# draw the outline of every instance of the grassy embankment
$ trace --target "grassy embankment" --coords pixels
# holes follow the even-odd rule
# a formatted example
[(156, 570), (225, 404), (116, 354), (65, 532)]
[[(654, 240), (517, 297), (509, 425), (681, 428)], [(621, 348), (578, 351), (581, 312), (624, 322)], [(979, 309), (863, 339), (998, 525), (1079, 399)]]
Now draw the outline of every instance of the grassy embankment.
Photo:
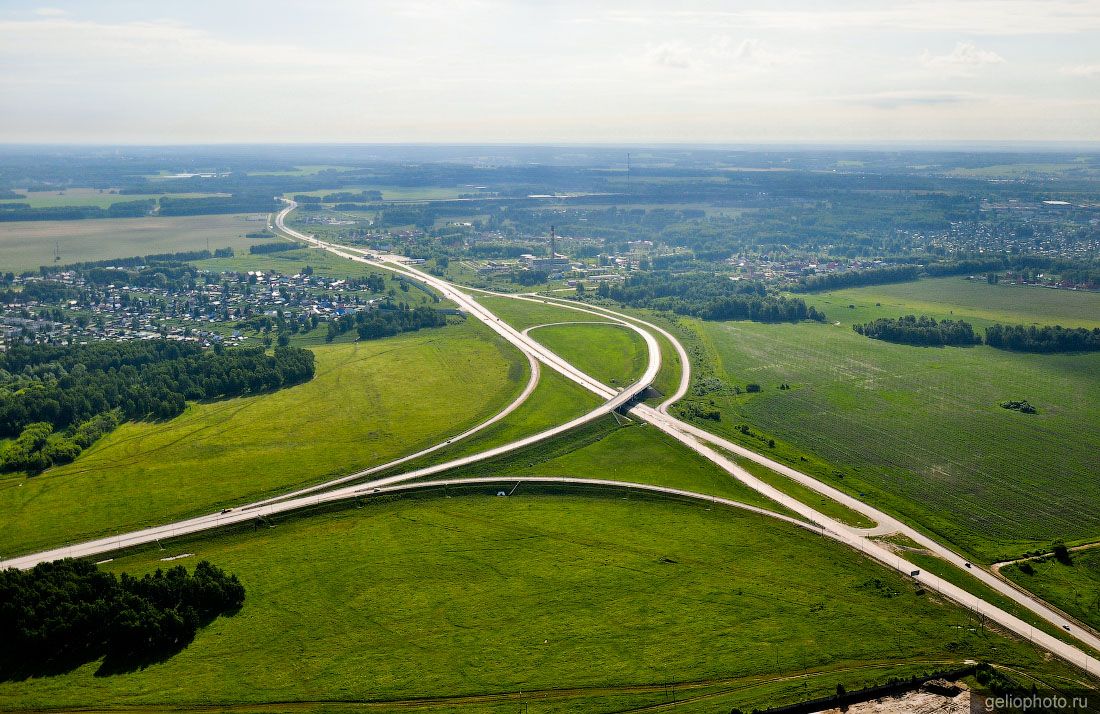
[(526, 365), (510, 346), (473, 322), (378, 341), (317, 347), (317, 376), (308, 383), (264, 395), (189, 405), (183, 415), (165, 422), (130, 422), (98, 442), (71, 464), (29, 478), (17, 475), (0, 478), (0, 553), (7, 555), (173, 520), (254, 499), (372, 466), (437, 442), (486, 419), (515, 397), (525, 380)]
[(410, 706), (455, 711), (495, 711), (529, 702), (530, 711), (606, 711), (697, 697), (674, 711), (694, 711), (709, 699), (746, 709), (884, 679), (892, 673), (928, 670), (972, 659), (992, 659), (1048, 679), (1077, 674), (1020, 642), (982, 628), (962, 609), (915, 590), (907, 579), (861, 558), (860, 554), (785, 524), (745, 513), (652, 499), (525, 495), (500, 498), (481, 494), (381, 502), (333, 513), (280, 520), (274, 527), (176, 543), (117, 559), (106, 567), (138, 573), (165, 566), (161, 558), (192, 553), (176, 563), (190, 564), (204, 557), (239, 575), (249, 594), (240, 615), (215, 621), (182, 654), (145, 670), (106, 678), (94, 676), (95, 663), (58, 677), (0, 684), (0, 707), (166, 707), (256, 705), (331, 710), (356, 700), (394, 701), (437, 696), (447, 700)]
[[(1100, 449), (1100, 354), (1022, 354), (987, 348), (919, 348), (863, 338), (850, 329), (851, 322), (921, 311), (980, 323), (993, 317), (1011, 322), (1084, 324), (1100, 305), (1100, 295), (958, 282), (947, 298), (943, 280), (808, 296), (810, 301), (826, 310), (831, 324), (704, 323), (685, 319), (680, 323), (690, 336), (699, 376), (716, 376), (728, 385), (761, 384), (761, 393), (736, 395), (722, 389), (696, 399), (718, 405), (723, 421), (699, 424), (804, 469), (938, 534), (986, 562), (1007, 558), (1063, 538), (1070, 542), (1088, 541), (1100, 535), (1094, 456)], [(1001, 401), (1026, 398), (1038, 407), (1039, 414), (1028, 415), (1000, 408)], [(934, 312), (927, 307), (942, 300), (956, 301), (955, 307)], [(743, 436), (736, 427), (746, 423), (755, 436)], [(776, 448), (767, 448), (765, 437), (775, 437)]]
[(529, 334), (537, 341), (587, 374), (612, 388), (619, 389), (635, 381), (645, 371), (649, 358), (645, 341), (633, 330), (618, 325), (578, 323), (578, 324), (550, 325), (533, 329)]

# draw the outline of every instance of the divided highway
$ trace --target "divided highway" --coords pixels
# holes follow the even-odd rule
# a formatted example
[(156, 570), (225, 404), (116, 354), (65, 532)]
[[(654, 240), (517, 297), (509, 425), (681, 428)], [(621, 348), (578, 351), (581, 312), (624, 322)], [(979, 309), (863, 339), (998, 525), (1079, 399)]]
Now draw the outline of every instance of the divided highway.
[[(503, 418), (503, 413), (452, 439), (394, 462), (307, 489), (223, 512), (0, 562), (0, 567), (32, 567), (35, 563), (66, 557), (90, 557), (129, 547), (342, 500), (406, 490), (487, 483), (557, 483), (631, 489), (700, 500), (751, 511), (796, 524), (857, 549), (886, 566), (912, 576), (924, 587), (934, 590), (1091, 673), (1100, 672), (1100, 661), (1074, 646), (1053, 637), (938, 576), (924, 572), (872, 539), (873, 535), (896, 532), (908, 536), (953, 565), (1001, 593), (1095, 649), (1100, 649), (1100, 639), (1075, 627), (1036, 598), (1013, 588), (980, 568), (968, 566), (959, 555), (916, 530), (850, 496), (797, 471), (677, 419), (668, 413), (669, 407), (685, 395), (690, 385), (690, 363), (685, 350), (672, 334), (642, 319), (602, 308), (581, 307), (555, 297), (504, 295), (500, 296), (543, 303), (597, 315), (636, 331), (646, 342), (650, 358), (642, 378), (619, 392), (592, 378), (521, 331), (512, 328), (455, 285), (391, 258), (374, 259), (355, 249), (318, 240), (287, 227), (284, 219), (297, 205), (290, 201), (276, 216), (275, 225), (285, 235), (348, 259), (406, 276), (430, 286), (520, 350), (532, 364), (532, 380), (519, 399), (505, 410), (511, 411), (534, 389), (538, 362), (558, 372), (606, 400), (599, 407), (558, 427), (473, 455), (370, 482), (344, 485), (442, 448)], [(714, 496), (649, 485), (590, 479), (462, 479), (409, 482), (515, 451), (573, 429), (615, 410), (622, 410), (654, 426), (727, 471), (735, 478), (805, 519), (801, 520)], [(757, 461), (875, 520), (878, 525), (870, 530), (853, 528), (835, 521), (751, 475), (714, 447)], [(661, 335), (675, 348), (682, 366), (678, 389), (655, 408), (633, 402), (651, 385), (661, 367), (661, 350), (654, 333)]]

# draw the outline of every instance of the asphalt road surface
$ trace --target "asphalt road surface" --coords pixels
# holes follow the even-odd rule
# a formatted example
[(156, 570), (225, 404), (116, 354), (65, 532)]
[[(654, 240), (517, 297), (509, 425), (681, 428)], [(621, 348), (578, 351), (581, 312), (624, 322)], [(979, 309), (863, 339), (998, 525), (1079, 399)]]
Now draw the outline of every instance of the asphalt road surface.
[[(179, 522), (1, 561), (0, 567), (30, 567), (37, 563), (64, 557), (90, 557), (125, 548), (336, 501), (398, 491), (451, 485), (502, 482), (561, 483), (639, 490), (706, 501), (748, 510), (796, 524), (853, 547), (884, 565), (909, 575), (923, 586), (957, 602), (1091, 673), (1100, 672), (1100, 662), (1077, 647), (1051, 636), (940, 577), (927, 573), (871, 539), (872, 535), (900, 532), (961, 570), (1023, 606), (1094, 649), (1100, 649), (1100, 639), (1071, 622), (1034, 596), (1015, 588), (977, 566), (967, 567), (964, 559), (946, 547), (884, 513), (805, 474), (679, 420), (668, 414), (668, 407), (684, 395), (690, 384), (690, 364), (685, 350), (672, 334), (644, 320), (606, 309), (576, 306), (557, 298), (505, 295), (513, 298), (547, 303), (606, 317), (638, 332), (646, 342), (650, 360), (640, 380), (617, 392), (584, 373), (527, 335), (510, 327), (457, 286), (390, 258), (373, 258), (360, 251), (319, 240), (285, 227), (285, 217), (297, 205), (291, 202), (275, 216), (276, 227), (289, 236), (342, 257), (397, 273), (428, 285), (513, 344), (532, 361), (540, 362), (607, 400), (599, 407), (562, 425), (477, 454), (363, 484), (341, 485), (370, 475), (362, 472), (294, 494)], [(565, 432), (602, 415), (624, 407), (632, 415), (655, 426), (730, 473), (735, 478), (802, 517), (806, 521), (704, 494), (647, 485), (595, 479), (461, 479), (411, 483), (407, 482), (514, 451)], [(716, 446), (761, 463), (876, 521), (876, 528), (858, 529), (840, 523), (759, 480), (712, 447)], [(682, 366), (680, 383), (676, 392), (655, 408), (631, 403), (652, 383), (661, 367), (661, 353), (654, 333), (662, 335), (675, 348)], [(445, 441), (429, 449), (434, 451), (448, 445)], [(376, 468), (392, 468), (393, 463)]]

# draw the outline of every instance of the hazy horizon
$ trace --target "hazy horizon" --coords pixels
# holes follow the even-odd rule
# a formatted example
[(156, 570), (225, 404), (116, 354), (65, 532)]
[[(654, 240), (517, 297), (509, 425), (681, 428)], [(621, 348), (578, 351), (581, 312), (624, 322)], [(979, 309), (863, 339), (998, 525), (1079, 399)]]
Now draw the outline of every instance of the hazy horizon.
[(0, 54), (7, 69), (0, 81), (6, 104), (0, 120), (0, 143), (127, 145), (260, 144), (401, 144), (723, 145), (849, 145), (1052, 142), (1079, 144), (1097, 141), (1100, 122), (1100, 4), (1094, 1), (930, 0), (879, 3), (845, 0), (823, 8), (812, 3), (692, 2), (670, 9), (659, 3), (539, 3), (468, 0), (436, 2), (325, 2), (306, 8), (290, 3), (229, 0), (216, 6), (175, 1), (147, 4), (118, 0), (95, 4), (9, 0), (0, 4)]

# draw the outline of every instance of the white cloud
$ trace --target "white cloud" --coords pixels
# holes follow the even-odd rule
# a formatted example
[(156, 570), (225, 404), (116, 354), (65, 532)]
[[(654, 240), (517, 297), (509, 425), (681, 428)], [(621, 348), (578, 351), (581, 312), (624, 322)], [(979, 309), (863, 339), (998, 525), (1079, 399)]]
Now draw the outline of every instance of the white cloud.
[(970, 75), (979, 67), (1004, 63), (1005, 59), (995, 52), (977, 48), (974, 44), (967, 42), (958, 42), (950, 53), (939, 55), (933, 55), (926, 50), (920, 57), (920, 62), (927, 68), (953, 74)]
[(786, 49), (780, 49), (756, 39), (745, 39), (735, 47), (730, 47), (729, 43), (723, 40), (716, 49), (716, 57), (730, 59), (739, 66), (763, 69), (788, 65), (795, 63), (802, 57), (799, 52)]
[(1100, 77), (1100, 64), (1083, 64), (1081, 65), (1066, 66), (1059, 69), (1061, 73), (1069, 76), (1090, 78), (1095, 77)]
[(864, 105), (884, 109), (895, 109), (905, 107), (946, 105), (974, 101), (981, 98), (971, 93), (944, 91), (902, 90), (898, 91), (887, 91), (868, 94), (841, 97), (841, 102)]
[[(20, 15), (0, 12), (0, 141), (57, 140), (315, 140), (571, 140), (693, 139), (709, 141), (759, 136), (819, 138), (876, 136), (1093, 136), (1100, 121), (1100, 75), (1094, 50), (1100, 37), (1100, 1), (917, 0), (751, 3), (747, 0), (562, 0), (551, 4), (516, 0), (329, 0), (315, 13), (272, 13), (254, 22), (251, 0), (220, 0), (218, 12), (203, 3), (128, 4), (126, 15), (74, 3), (67, 15), (31, 13), (57, 0), (43, 0)], [(981, 89), (948, 80), (981, 73)], [(968, 88), (981, 94), (942, 91)], [(1041, 39), (1042, 32), (1066, 33)]]
[(679, 70), (695, 69), (708, 72), (737, 71), (759, 71), (785, 66), (798, 62), (803, 56), (797, 51), (777, 48), (758, 39), (746, 39), (736, 43), (728, 37), (722, 36), (700, 45), (693, 46), (679, 41), (667, 41), (652, 47), (645, 53), (649, 61), (663, 67)]
[(288, 78), (308, 76), (321, 77), (332, 71), (355, 76), (369, 75), (381, 76), (391, 64), (383, 58), (359, 54), (354, 55), (287, 44), (272, 45), (224, 41), (201, 29), (171, 21), (106, 23), (76, 20), (64, 16), (32, 21), (0, 21), (0, 64), (21, 67), (20, 78), (6, 72), (8, 80), (31, 78), (48, 84), (75, 80), (87, 76), (102, 78), (119, 71), (131, 81), (135, 78), (147, 83), (160, 83), (164, 78), (157, 71), (179, 72), (174, 77), (199, 77), (214, 83), (235, 78), (271, 78), (275, 71)]
[(995, 35), (1072, 34), (1100, 30), (1100, 4), (1090, 0), (1046, 0), (1042, 3), (1031, 0), (918, 0), (867, 7), (846, 7), (840, 3), (825, 9), (700, 10), (696, 9), (671, 10), (636, 5), (629, 10), (611, 10), (599, 15), (579, 17), (577, 21), (643, 24), (656, 26), (693, 25), (717, 28), (735, 27), (744, 30), (773, 30), (804, 32), (828, 32), (840, 30), (895, 30)]
[(665, 42), (648, 49), (646, 53), (648, 60), (657, 65), (667, 68), (681, 70), (689, 69), (695, 64), (692, 50), (684, 45), (673, 42)]

